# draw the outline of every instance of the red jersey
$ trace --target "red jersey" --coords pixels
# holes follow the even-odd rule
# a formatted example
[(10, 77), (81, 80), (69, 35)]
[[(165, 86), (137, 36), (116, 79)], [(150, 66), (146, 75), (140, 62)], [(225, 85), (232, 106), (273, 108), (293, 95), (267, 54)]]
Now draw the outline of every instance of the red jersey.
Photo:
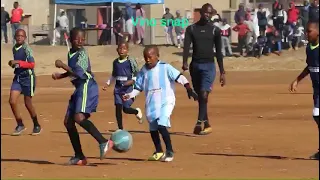
[(238, 36), (242, 36), (240, 37), (246, 36), (247, 33), (251, 31), (250, 30), (248, 26), (245, 24), (244, 23), (236, 25), (233, 29), (234, 31), (238, 32)]
[(15, 9), (12, 9), (11, 22), (12, 23), (20, 23), (20, 22), (22, 19), (23, 13), (23, 9), (19, 8)]

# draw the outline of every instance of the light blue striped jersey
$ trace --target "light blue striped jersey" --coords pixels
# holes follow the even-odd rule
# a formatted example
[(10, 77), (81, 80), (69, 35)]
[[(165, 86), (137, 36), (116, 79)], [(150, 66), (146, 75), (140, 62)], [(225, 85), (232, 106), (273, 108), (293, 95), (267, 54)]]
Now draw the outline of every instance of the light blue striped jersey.
[(146, 68), (144, 65), (138, 73), (135, 84), (135, 89), (145, 92), (146, 100), (145, 104), (146, 112), (146, 116), (148, 121), (152, 121), (160, 117), (161, 114), (165, 114), (169, 113), (164, 111), (170, 110), (165, 105), (175, 103), (175, 82), (181, 73), (179, 71), (169, 64), (159, 61), (155, 67), (151, 69)]

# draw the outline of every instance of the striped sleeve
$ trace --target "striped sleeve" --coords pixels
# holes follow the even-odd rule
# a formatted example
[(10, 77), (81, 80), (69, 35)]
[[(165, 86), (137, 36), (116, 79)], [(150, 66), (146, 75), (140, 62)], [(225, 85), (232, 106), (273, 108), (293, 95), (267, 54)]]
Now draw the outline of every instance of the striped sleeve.
[(29, 45), (25, 44), (24, 43), (23, 48), (25, 51), (26, 57), (26, 61), (31, 62), (29, 63), (34, 63), (33, 51), (32, 50)]

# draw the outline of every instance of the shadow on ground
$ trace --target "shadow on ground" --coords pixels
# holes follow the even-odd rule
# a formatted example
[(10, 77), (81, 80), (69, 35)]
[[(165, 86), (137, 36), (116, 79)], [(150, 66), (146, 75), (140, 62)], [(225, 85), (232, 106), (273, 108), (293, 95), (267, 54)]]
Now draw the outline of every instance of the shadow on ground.
[(305, 158), (301, 158), (289, 157), (281, 156), (265, 155), (252, 155), (236, 154), (219, 153), (195, 153), (196, 155), (211, 156), (219, 156), (234, 157), (238, 157), (255, 158), (265, 158), (270, 159), (287, 160), (310, 160), (312, 159)]

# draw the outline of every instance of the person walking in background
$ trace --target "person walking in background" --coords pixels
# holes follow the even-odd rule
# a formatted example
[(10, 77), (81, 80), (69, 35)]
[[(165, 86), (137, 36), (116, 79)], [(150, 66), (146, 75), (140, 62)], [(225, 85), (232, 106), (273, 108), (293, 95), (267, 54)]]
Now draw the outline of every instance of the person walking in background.
[(273, 4), (272, 5), (272, 15), (275, 16), (276, 15), (278, 10), (279, 10), (279, 4), (280, 6), (279, 0), (275, 0)]
[(67, 35), (69, 32), (69, 20), (65, 12), (65, 10), (61, 9), (60, 10), (60, 15), (57, 19), (57, 22), (59, 26), (60, 38), (60, 45), (66, 45), (65, 38), (64, 34), (66, 33)]
[(278, 10), (277, 10), (275, 15), (273, 16), (275, 17), (273, 22), (275, 27), (278, 32), (279, 30), (279, 33), (282, 39), (283, 34), (283, 30), (284, 26), (287, 21), (287, 14), (285, 10), (283, 9), (283, 5), (281, 4), (278, 5)]
[(14, 38), (16, 30), (20, 28), (21, 22), (22, 22), (24, 17), (23, 10), (23, 9), (19, 7), (19, 3), (17, 1), (13, 3), (13, 8), (11, 12), (11, 26), (12, 32), (13, 44), (15, 44), (15, 36)]
[(5, 43), (8, 43), (7, 26), (7, 23), (11, 21), (10, 20), (9, 14), (6, 10), (5, 12), (5, 9), (3, 4), (1, 7), (1, 42), (2, 40), (2, 32), (5, 40)]
[(174, 20), (174, 16), (170, 13), (170, 9), (169, 8), (165, 8), (165, 13), (162, 18), (163, 19), (166, 21), (165, 31), (166, 35), (166, 41), (167, 45), (172, 44), (174, 47), (175, 45), (173, 34), (173, 27), (172, 23)]
[(234, 20), (237, 25), (239, 23), (241, 18), (245, 19), (246, 12), (244, 6), (244, 4), (240, 3), (237, 11), (234, 16)]
[(132, 7), (131, 8), (131, 3), (126, 3), (125, 8), (125, 17), (124, 15), (125, 21), (126, 31), (129, 35), (128, 34), (128, 38), (127, 42), (130, 42), (133, 37), (133, 21), (132, 21), (134, 13)]
[(240, 18), (240, 20), (238, 24), (232, 29), (237, 32), (238, 32), (238, 48), (241, 56), (243, 56), (243, 47), (244, 45), (246, 49), (246, 53), (250, 52), (249, 51), (249, 49), (246, 43), (247, 33), (251, 31), (250, 30), (249, 27), (245, 24), (244, 23), (244, 19), (242, 18)]
[(314, 0), (311, 4), (309, 11), (309, 21), (312, 22), (319, 22), (319, 4), (318, 0)]
[(115, 7), (114, 9), (113, 20), (113, 32), (115, 36), (116, 45), (117, 45), (121, 42), (120, 41), (122, 34), (121, 35), (122, 30), (122, 26), (121, 22), (122, 17), (122, 13), (119, 7)]
[[(180, 26), (175, 26), (175, 31), (177, 38), (177, 44), (178, 48), (181, 48), (181, 44), (183, 44), (184, 36), (184, 29)], [(179, 19), (181, 23), (183, 20), (183, 19), (181, 15), (179, 10), (177, 10), (176, 13), (176, 18), (174, 19)]]
[[(221, 48), (222, 52), (222, 53), (224, 57), (228, 55), (228, 56), (232, 56), (232, 50), (230, 41), (231, 31), (231, 26), (228, 24), (226, 19), (222, 19), (222, 25), (220, 26), (221, 32), (222, 50)], [(228, 51), (226, 54), (226, 49), (226, 47)]]
[(257, 15), (258, 21), (259, 31), (260, 33), (258, 34), (262, 35), (266, 35), (265, 34), (267, 23), (267, 17), (265, 9), (264, 9), (262, 4), (259, 4), (258, 9)]
[(141, 45), (144, 45), (144, 41), (145, 27), (144, 23), (140, 23), (141, 21), (144, 22), (146, 17), (145, 12), (140, 3), (139, 2), (136, 6), (136, 10), (135, 15), (136, 21), (137, 23), (135, 27), (135, 31), (136, 35), (137, 43)]

